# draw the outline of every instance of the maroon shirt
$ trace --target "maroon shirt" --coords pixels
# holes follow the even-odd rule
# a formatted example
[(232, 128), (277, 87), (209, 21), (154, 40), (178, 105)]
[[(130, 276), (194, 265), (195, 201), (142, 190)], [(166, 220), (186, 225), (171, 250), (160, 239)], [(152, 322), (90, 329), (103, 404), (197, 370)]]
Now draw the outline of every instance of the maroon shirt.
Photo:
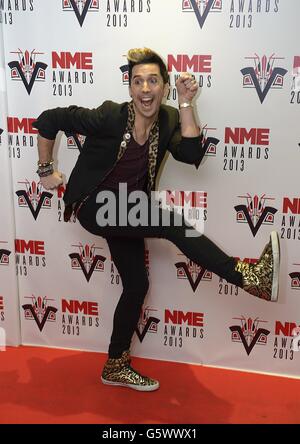
[(119, 190), (119, 183), (127, 183), (127, 190), (130, 192), (136, 190), (143, 190), (147, 179), (148, 169), (148, 156), (149, 144), (148, 139), (142, 147), (132, 137), (123, 155), (112, 170), (100, 185), (101, 189), (107, 189)]

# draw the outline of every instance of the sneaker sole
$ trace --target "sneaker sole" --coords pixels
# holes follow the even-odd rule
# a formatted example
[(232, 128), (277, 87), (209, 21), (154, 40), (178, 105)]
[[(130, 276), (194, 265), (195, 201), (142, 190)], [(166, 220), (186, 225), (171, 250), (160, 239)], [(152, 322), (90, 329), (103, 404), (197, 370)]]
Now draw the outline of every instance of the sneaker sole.
[(137, 386), (133, 384), (120, 383), (118, 382), (109, 381), (101, 377), (101, 380), (103, 384), (113, 386), (118, 386), (130, 388), (137, 391), (141, 391), (145, 392), (154, 391), (158, 389), (159, 388), (159, 384), (158, 381), (155, 385), (147, 386)]
[(273, 271), (272, 290), (271, 299), (269, 299), (273, 302), (278, 302), (279, 278), (280, 254), (280, 246), (279, 241), (278, 234), (276, 231), (272, 231), (270, 235), (271, 239), (272, 248), (273, 262)]

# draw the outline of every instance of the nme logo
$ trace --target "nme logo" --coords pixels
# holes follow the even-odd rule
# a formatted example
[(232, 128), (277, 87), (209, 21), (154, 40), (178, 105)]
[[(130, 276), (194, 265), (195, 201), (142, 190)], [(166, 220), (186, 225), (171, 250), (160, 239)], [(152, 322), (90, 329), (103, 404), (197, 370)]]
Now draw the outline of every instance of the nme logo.
[(157, 317), (152, 314), (153, 312), (157, 312), (157, 310), (149, 307), (148, 306), (144, 308), (143, 308), (136, 328), (135, 331), (138, 338), (141, 343), (144, 339), (145, 335), (149, 332), (150, 333), (157, 333), (158, 329), (158, 323), (161, 321)]
[(241, 325), (236, 325), (229, 327), (232, 333), (231, 336), (232, 342), (237, 342), (242, 343), (245, 349), (248, 357), (256, 344), (261, 345), (267, 345), (267, 337), (270, 333), (270, 331), (263, 328), (258, 327), (259, 323), (265, 323), (268, 321), (263, 321), (258, 318), (253, 319), (242, 316), (238, 318), (232, 318), (240, 321)]
[(30, 269), (32, 269), (35, 267), (46, 267), (46, 263), (45, 246), (44, 241), (35, 240), (31, 240), (27, 241), (23, 239), (15, 239), (16, 267), (16, 271), (18, 275), (27, 276)]
[(165, 317), (164, 321), (166, 325), (167, 324), (181, 325), (185, 323), (190, 326), (201, 327), (205, 326), (204, 325), (204, 313), (190, 312), (185, 312), (178, 310), (174, 310), (172, 311), (166, 308), (165, 313)]
[(181, 261), (174, 264), (177, 269), (177, 279), (187, 279), (189, 282), (194, 293), (198, 286), (201, 281), (210, 281), (212, 278), (212, 273), (204, 268), (198, 265), (190, 260), (186, 262)]
[(32, 123), (36, 121), (36, 119), (32, 118), (27, 118), (25, 117), (20, 119), (17, 117), (8, 117), (7, 120), (7, 126), (8, 132), (13, 134), (18, 133), (22, 131), (25, 134), (37, 134), (39, 131), (32, 127)]
[(254, 67), (247, 67), (240, 70), (243, 76), (243, 88), (255, 88), (259, 98), (260, 102), (263, 103), (270, 89), (282, 89), (284, 81), (284, 77), (288, 70), (278, 67), (274, 66), (276, 60), (281, 60), (284, 58), (275, 57), (272, 55), (268, 58), (264, 54), (261, 58), (256, 54), (252, 57), (246, 57), (246, 59), (250, 59), (254, 60)]
[(42, 185), (40, 181), (38, 182), (33, 181), (30, 183), (27, 179), (23, 182), (19, 182), (17, 183), (25, 184), (26, 190), (22, 189), (15, 192), (18, 197), (18, 203), (19, 207), (25, 207), (29, 208), (32, 215), (35, 220), (36, 220), (39, 214), (41, 209), (51, 209), (51, 200), (54, 195), (46, 191), (42, 191)]
[(63, 299), (62, 302), (62, 312), (65, 313), (67, 312), (73, 314), (83, 313), (85, 315), (94, 316), (98, 316), (99, 314), (99, 309), (98, 304), (97, 302), (85, 301), (71, 300), (67, 300)]
[(207, 192), (197, 191), (180, 191), (176, 190), (174, 191), (166, 190), (166, 205), (172, 207), (176, 206), (177, 207), (183, 207), (187, 204), (193, 208), (207, 208)]
[(38, 130), (34, 129), (32, 125), (36, 119), (27, 117), (22, 117), (22, 118), (11, 116), (7, 118), (8, 137), (8, 141), (10, 157), (17, 158), (21, 158), (22, 148), (34, 147), (36, 143), (36, 139), (34, 136), (38, 134)]
[(93, 52), (78, 52), (72, 53), (68, 51), (57, 52), (53, 50), (52, 55), (52, 80), (53, 96), (72, 96), (75, 86), (93, 84), (94, 80), (93, 63)]
[(69, 69), (73, 67), (78, 70), (80, 69), (85, 70), (93, 70), (92, 52), (75, 52), (73, 56), (71, 52), (52, 52), (52, 68), (55, 69), (59, 68), (64, 69)]
[(212, 72), (212, 56), (208, 55), (190, 54), (192, 55), (184, 54), (176, 54), (178, 55), (169, 54), (167, 57), (167, 62), (169, 77), (169, 82), (170, 86), (167, 97), (167, 100), (177, 101), (178, 96), (178, 92), (176, 87), (176, 83), (182, 72), (190, 72), (200, 88), (206, 87), (209, 88), (212, 86), (213, 77)]
[(56, 322), (56, 316), (57, 308), (52, 306), (48, 305), (48, 302), (53, 300), (46, 297), (37, 296), (37, 298), (33, 296), (26, 298), (31, 299), (32, 303), (30, 304), (25, 304), (21, 307), (24, 309), (25, 319), (28, 320), (34, 320), (36, 323), (40, 331), (42, 331), (44, 327), (46, 322)]
[(249, 141), (253, 145), (269, 145), (270, 141), (269, 142), (270, 129), (264, 128), (251, 128), (249, 131), (245, 128), (233, 128), (225, 127), (225, 143), (244, 144)]
[(89, 245), (88, 244), (82, 245), (80, 242), (79, 245), (72, 245), (78, 248), (79, 252), (68, 254), (71, 259), (71, 265), (72, 269), (77, 270), (81, 270), (86, 279), (88, 283), (94, 271), (98, 271), (103, 272), (104, 270), (104, 263), (106, 259), (103, 255), (96, 254), (96, 250), (101, 248), (94, 245), (95, 244)]
[(31, 240), (27, 241), (23, 239), (16, 239), (15, 242), (15, 249), (16, 253), (24, 254), (28, 252), (29, 254), (34, 255), (45, 255), (45, 246), (44, 241)]
[(172, 72), (174, 70), (177, 72), (184, 72), (205, 73), (211, 73), (212, 69), (211, 64), (212, 55), (194, 55), (190, 57), (186, 54), (175, 55), (168, 55), (167, 64), (168, 62), (168, 72)]
[(239, 223), (248, 223), (250, 229), (254, 237), (257, 233), (262, 224), (270, 225), (274, 223), (274, 215), (278, 210), (272, 207), (266, 205), (266, 200), (274, 200), (274, 198), (265, 197), (265, 193), (260, 197), (256, 195), (252, 197), (248, 192), (247, 196), (237, 196), (247, 200), (247, 205), (238, 205), (234, 207), (236, 211), (236, 221)]
[(82, 28), (85, 19), (88, 12), (95, 12), (99, 10), (99, 0), (62, 0), (62, 5), (63, 11), (72, 11), (74, 12), (79, 23)]
[(222, 0), (182, 0), (182, 12), (194, 12), (196, 16), (199, 25), (202, 30), (208, 15), (211, 12), (222, 12)]
[(35, 81), (45, 81), (47, 64), (36, 60), (36, 57), (44, 53), (34, 51), (33, 49), (30, 53), (28, 50), (23, 51), (19, 49), (18, 51), (12, 51), (11, 54), (18, 54), (19, 60), (15, 60), (8, 63), (8, 65), (11, 71), (11, 80), (22, 81), (27, 92), (30, 96)]

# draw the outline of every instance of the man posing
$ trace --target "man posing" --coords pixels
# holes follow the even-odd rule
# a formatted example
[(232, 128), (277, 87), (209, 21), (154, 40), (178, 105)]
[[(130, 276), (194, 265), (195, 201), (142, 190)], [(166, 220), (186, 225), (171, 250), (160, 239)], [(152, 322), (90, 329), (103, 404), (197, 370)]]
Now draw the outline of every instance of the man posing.
[[(279, 246), (277, 233), (273, 232), (257, 264), (248, 264), (228, 256), (204, 235), (199, 233), (194, 236), (186, 236), (185, 221), (178, 227), (171, 216), (169, 227), (162, 223), (165, 210), (159, 209), (159, 224), (144, 223), (137, 226), (121, 223), (120, 204), (121, 197), (119, 185), (126, 184), (127, 192), (144, 191), (150, 204), (150, 195), (155, 189), (155, 182), (160, 165), (167, 150), (178, 160), (198, 167), (205, 153), (204, 140), (195, 119), (192, 102), (198, 90), (198, 85), (191, 75), (184, 73), (177, 79), (176, 86), (178, 95), (179, 113), (175, 108), (161, 104), (169, 89), (167, 68), (159, 55), (147, 48), (131, 49), (127, 55), (129, 67), (129, 91), (132, 101), (120, 104), (106, 101), (96, 109), (89, 109), (73, 106), (48, 110), (42, 113), (33, 126), (39, 130), (38, 143), (39, 162), (37, 171), (44, 189), (52, 189), (62, 184), (62, 174), (53, 168), (52, 153), (56, 135), (59, 130), (86, 135), (86, 140), (69, 180), (64, 197), (66, 206), (65, 221), (74, 210), (81, 225), (90, 232), (106, 239), (114, 262), (122, 279), (123, 291), (115, 311), (108, 359), (104, 367), (101, 379), (104, 384), (125, 386), (142, 391), (152, 391), (159, 387), (158, 381), (141, 375), (131, 367), (129, 351), (131, 340), (139, 318), (140, 312), (149, 284), (144, 259), (144, 238), (165, 238), (172, 242), (191, 260), (250, 293), (266, 300), (276, 301), (278, 292)], [(100, 223), (97, 215), (103, 204), (98, 194), (102, 191), (110, 191), (115, 198), (116, 224)], [(128, 204), (128, 211), (133, 207)]]

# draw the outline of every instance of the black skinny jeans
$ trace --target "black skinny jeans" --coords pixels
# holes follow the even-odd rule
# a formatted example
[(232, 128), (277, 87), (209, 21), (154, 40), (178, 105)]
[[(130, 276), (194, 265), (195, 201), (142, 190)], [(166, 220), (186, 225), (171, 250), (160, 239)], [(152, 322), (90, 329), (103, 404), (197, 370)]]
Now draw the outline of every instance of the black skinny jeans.
[[(238, 286), (242, 287), (242, 277), (240, 273), (235, 271), (235, 259), (228, 256), (204, 235), (193, 237), (186, 237), (186, 230), (189, 226), (183, 222), (182, 226), (175, 226), (171, 216), (171, 226), (139, 226), (135, 227), (129, 226), (110, 226), (102, 227), (97, 224), (96, 213), (102, 204), (96, 203), (96, 196), (98, 192), (94, 192), (84, 203), (79, 210), (77, 216), (80, 223), (88, 232), (102, 237), (106, 239), (114, 262), (122, 279), (123, 291), (114, 313), (113, 330), (109, 347), (109, 358), (119, 358), (124, 350), (129, 350), (132, 337), (138, 322), (141, 310), (149, 285), (144, 256), (144, 238), (163, 238), (172, 242), (191, 260), (202, 267), (215, 273), (229, 282)], [(161, 220), (165, 211), (160, 209), (159, 214)], [(118, 211), (118, 194), (115, 193), (117, 203), (116, 207)], [(133, 205), (128, 205), (128, 211)]]

